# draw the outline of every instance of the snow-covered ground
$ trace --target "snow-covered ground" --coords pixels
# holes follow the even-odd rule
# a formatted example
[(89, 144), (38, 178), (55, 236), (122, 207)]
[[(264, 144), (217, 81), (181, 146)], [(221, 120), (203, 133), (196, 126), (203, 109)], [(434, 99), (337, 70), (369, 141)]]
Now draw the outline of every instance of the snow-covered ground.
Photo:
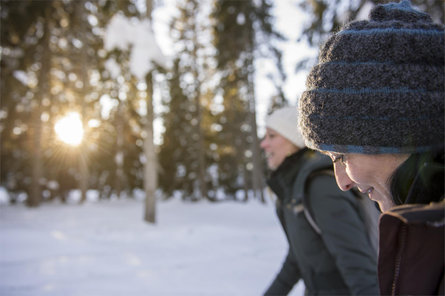
[[(143, 201), (132, 199), (116, 200), (63, 205), (58, 203), (44, 204), (36, 209), (30, 209), (21, 204), (13, 206), (0, 204), (0, 296), (28, 295), (32, 296), (49, 295), (67, 296), (138, 295), (164, 296), (205, 295), (238, 296), (261, 295), (279, 269), (288, 249), (271, 202), (265, 205), (255, 201), (246, 203), (228, 202), (213, 204), (208, 202), (186, 203), (176, 200), (157, 202), (157, 224), (151, 225), (143, 221)], [(300, 282), (293, 290), (291, 295), (303, 295), (303, 286)]]

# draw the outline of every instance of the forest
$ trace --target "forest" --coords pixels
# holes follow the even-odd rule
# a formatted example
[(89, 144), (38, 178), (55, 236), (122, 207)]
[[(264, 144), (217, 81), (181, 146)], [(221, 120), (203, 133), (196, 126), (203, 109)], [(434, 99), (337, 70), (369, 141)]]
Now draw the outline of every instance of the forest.
[[(327, 36), (347, 21), (357, 19), (366, 7), (384, 1), (344, 0), (287, 0), (306, 16), (296, 39), (288, 40), (276, 27), (278, 15), (274, 14), (274, 0), (63, 0), (0, 0), (0, 64), (0, 186), (7, 190), (12, 204), (23, 200), (30, 208), (54, 200), (65, 202), (70, 190), (80, 189), (82, 203), (88, 190), (96, 190), (102, 199), (124, 196), (131, 197), (135, 190), (142, 190), (146, 196), (145, 220), (155, 222), (155, 201), (179, 195), (184, 201), (208, 200), (214, 202), (229, 200), (244, 202), (251, 200), (264, 201), (263, 190), (267, 173), (259, 143), (257, 108), (257, 59), (270, 59), (275, 68), (268, 77), (275, 89), (268, 103), (268, 112), (299, 98), (288, 98), (282, 88), (288, 75), (285, 71), (280, 46), (281, 42), (304, 43), (316, 52)], [(173, 55), (166, 58), (160, 51), (153, 28), (153, 15), (168, 2), (173, 2), (172, 18), (167, 19)], [(444, 4), (442, 0), (412, 0), (413, 4), (432, 15), (436, 22), (444, 23)], [(310, 69), (316, 59), (303, 56), (293, 67), (293, 74)]]

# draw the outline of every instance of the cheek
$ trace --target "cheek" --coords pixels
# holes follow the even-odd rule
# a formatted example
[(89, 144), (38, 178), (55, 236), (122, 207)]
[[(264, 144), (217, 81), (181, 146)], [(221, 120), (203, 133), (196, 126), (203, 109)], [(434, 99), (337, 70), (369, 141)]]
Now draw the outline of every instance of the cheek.
[(346, 168), (346, 172), (349, 178), (355, 183), (359, 184), (363, 183), (367, 183), (369, 180), (369, 174), (364, 170), (362, 166), (353, 164), (351, 165), (348, 164)]
[(266, 145), (266, 140), (264, 139), (260, 141), (260, 148), (265, 149)]
[(274, 156), (274, 161), (279, 162), (277, 163), (281, 163), (284, 160), (285, 156), (282, 150), (281, 149), (277, 149), (275, 152)]
[(279, 155), (283, 154), (284, 149), (285, 150), (284, 146), (285, 147), (284, 143), (278, 137), (275, 141), (271, 142), (270, 146), (272, 151), (275, 153), (273, 154)]

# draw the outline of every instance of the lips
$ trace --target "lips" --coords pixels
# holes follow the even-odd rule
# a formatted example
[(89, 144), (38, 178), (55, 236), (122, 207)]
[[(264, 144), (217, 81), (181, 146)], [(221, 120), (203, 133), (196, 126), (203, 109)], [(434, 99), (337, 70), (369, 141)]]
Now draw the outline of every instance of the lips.
[(360, 192), (366, 194), (364, 193), (369, 194), (375, 189), (373, 187), (369, 187), (369, 188), (365, 190), (360, 188), (358, 188)]

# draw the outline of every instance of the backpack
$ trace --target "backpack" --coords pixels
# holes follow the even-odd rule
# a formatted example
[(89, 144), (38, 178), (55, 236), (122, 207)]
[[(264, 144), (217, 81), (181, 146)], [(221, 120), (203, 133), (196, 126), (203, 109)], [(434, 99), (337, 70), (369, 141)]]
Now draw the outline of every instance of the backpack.
[[(307, 191), (310, 183), (314, 177), (321, 175), (327, 175), (334, 176), (331, 159), (324, 155), (318, 153), (310, 156), (314, 161), (310, 161), (300, 169), (295, 183), (293, 192), (297, 192), (297, 198), (302, 200), (303, 210), (306, 219), (316, 233), (321, 235), (322, 231), (315, 221), (310, 207), (310, 203), (307, 197)], [(377, 207), (375, 202), (371, 200), (365, 195), (358, 192), (354, 189), (347, 191), (354, 196), (357, 200), (359, 214), (364, 222), (369, 242), (375, 254), (378, 254), (379, 237), (378, 226), (379, 218), (381, 214)]]

